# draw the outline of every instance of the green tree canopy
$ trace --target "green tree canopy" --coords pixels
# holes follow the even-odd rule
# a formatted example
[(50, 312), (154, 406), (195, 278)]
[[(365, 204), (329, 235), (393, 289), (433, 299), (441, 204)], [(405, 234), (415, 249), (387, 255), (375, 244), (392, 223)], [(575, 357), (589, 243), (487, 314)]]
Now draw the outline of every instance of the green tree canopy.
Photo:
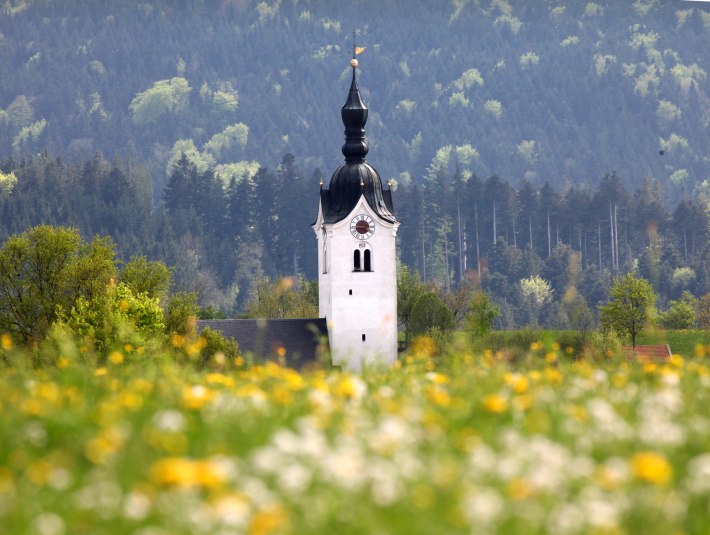
[(489, 333), (493, 328), (495, 322), (501, 313), (500, 307), (491, 301), (489, 296), (483, 290), (475, 293), (468, 305), (467, 323), (467, 327), (475, 337), (482, 337)]
[(635, 348), (637, 335), (643, 330), (651, 316), (656, 297), (652, 287), (646, 279), (634, 277), (630, 272), (622, 277), (615, 280), (609, 292), (610, 300), (608, 304), (600, 307), (602, 329), (607, 330), (613, 330), (621, 334), (627, 334), (631, 336), (633, 348)]
[(254, 318), (313, 318), (318, 317), (318, 281), (309, 281), (303, 277), (299, 277), (297, 286), (294, 288), (294, 278), (286, 277), (278, 280), (274, 283), (266, 276), (256, 281), (253, 290), (253, 296), (251, 300), (246, 306), (248, 316)]
[(151, 88), (136, 95), (130, 105), (134, 122), (141, 125), (155, 122), (168, 113), (179, 113), (187, 109), (189, 102), (189, 94), (191, 90), (187, 80), (181, 77), (176, 77), (169, 80), (156, 81)]
[(670, 329), (687, 329), (691, 328), (696, 324), (697, 318), (696, 309), (699, 301), (689, 291), (683, 291), (681, 298), (677, 300), (671, 300), (669, 310), (660, 314), (659, 319), (663, 326)]
[(422, 335), (433, 330), (437, 330), (443, 333), (447, 333), (454, 329), (455, 325), (454, 315), (442, 299), (432, 291), (426, 291), (418, 296), (413, 304), (407, 332), (409, 336), (413, 336)]
[(404, 325), (406, 339), (410, 339), (410, 322), (415, 303), (419, 297), (428, 291), (417, 272), (412, 272), (407, 266), (402, 266), (399, 271), (397, 283), (397, 307), (398, 321)]
[(41, 340), (61, 310), (70, 311), (80, 297), (91, 299), (103, 293), (116, 274), (113, 243), (107, 238), (96, 238), (90, 243), (85, 243), (76, 229), (46, 226), (34, 227), (19, 235), (12, 235), (0, 250), (0, 329), (28, 342)]
[(143, 293), (152, 298), (162, 298), (166, 295), (170, 285), (171, 271), (162, 261), (150, 261), (144, 256), (134, 256), (126, 264), (120, 276), (121, 281), (125, 283), (134, 293)]

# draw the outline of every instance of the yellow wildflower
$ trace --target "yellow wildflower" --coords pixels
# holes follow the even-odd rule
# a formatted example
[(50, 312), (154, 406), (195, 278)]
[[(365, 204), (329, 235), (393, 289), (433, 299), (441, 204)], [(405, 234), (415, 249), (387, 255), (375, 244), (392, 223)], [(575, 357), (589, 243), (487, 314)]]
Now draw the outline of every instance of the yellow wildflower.
[(438, 387), (434, 387), (428, 390), (428, 397), (431, 402), (437, 405), (445, 407), (450, 405), (451, 401), (451, 398), (449, 394), (444, 388)]
[(248, 531), (249, 535), (269, 535), (283, 530), (288, 523), (288, 517), (286, 511), (280, 505), (275, 505), (258, 511), (252, 518)]
[(0, 342), (3, 350), (4, 350), (8, 351), (12, 349), (13, 345), (12, 337), (8, 334), (3, 334), (0, 338)]
[(183, 387), (183, 404), (186, 408), (193, 409), (198, 409), (202, 407), (215, 396), (215, 392), (202, 385), (195, 385), (193, 386), (187, 386)]
[(497, 394), (491, 394), (486, 396), (483, 400), (483, 405), (486, 411), (493, 413), (500, 413), (504, 412), (507, 408), (508, 404), (507, 400), (501, 396)]
[(188, 458), (172, 457), (159, 460), (153, 464), (150, 471), (153, 481), (161, 485), (191, 487), (199, 486), (209, 488), (215, 488), (224, 485), (228, 479), (228, 473), (221, 464), (210, 459), (193, 460)]
[(639, 479), (646, 482), (658, 485), (666, 484), (672, 478), (672, 467), (663, 455), (653, 452), (639, 452), (633, 456), (630, 462), (632, 473)]
[(234, 386), (234, 381), (232, 378), (220, 373), (209, 373), (206, 377), (206, 382), (210, 384), (220, 384), (226, 387), (230, 388)]
[(651, 362), (644, 362), (643, 367), (643, 372), (648, 375), (653, 374), (655, 373), (657, 369), (657, 365), (655, 363)]
[(412, 352), (415, 358), (427, 358), (431, 357), (435, 354), (437, 349), (435, 340), (428, 336), (420, 336), (416, 337), (412, 343)]
[(558, 384), (562, 383), (562, 375), (557, 368), (545, 368), (544, 373), (545, 379), (550, 383), (554, 384)]
[(669, 360), (670, 365), (679, 368), (683, 367), (684, 361), (683, 357), (679, 355), (675, 354), (672, 354)]
[(115, 365), (119, 365), (123, 363), (124, 362), (124, 358), (123, 354), (117, 351), (112, 351), (109, 355), (108, 359), (111, 363)]
[(52, 467), (50, 463), (43, 459), (39, 459), (32, 462), (27, 469), (27, 475), (30, 481), (36, 486), (40, 487), (46, 485), (50, 476), (52, 469)]
[(534, 488), (532, 486), (527, 480), (520, 478), (514, 479), (509, 482), (506, 489), (509, 496), (514, 500), (524, 500), (532, 496), (534, 492)]

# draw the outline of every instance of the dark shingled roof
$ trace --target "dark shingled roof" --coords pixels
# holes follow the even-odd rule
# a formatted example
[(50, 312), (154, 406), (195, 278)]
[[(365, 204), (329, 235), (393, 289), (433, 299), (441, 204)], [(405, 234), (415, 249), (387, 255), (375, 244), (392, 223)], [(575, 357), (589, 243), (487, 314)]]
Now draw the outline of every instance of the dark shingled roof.
[(329, 351), (327, 322), (325, 318), (312, 318), (308, 319), (259, 319), (199, 320), (197, 324), (198, 332), (207, 327), (220, 332), (227, 338), (232, 338), (238, 343), (240, 352), (245, 355), (250, 354), (257, 359), (279, 360), (278, 349), (284, 347), (286, 364), (291, 367), (300, 368), (308, 364), (321, 362), (324, 357)]
[(347, 100), (341, 110), (341, 116), (345, 129), (345, 144), (341, 148), (346, 160), (332, 175), (328, 188), (321, 190), (321, 204), (325, 223), (335, 223), (340, 221), (350, 214), (363, 194), (371, 209), (381, 218), (390, 222), (396, 222), (390, 189), (383, 189), (381, 178), (375, 169), (364, 161), (369, 149), (366, 141), (364, 128), (368, 115), (368, 110), (362, 100), (357, 83), (354, 67), (353, 76)]
[(370, 207), (385, 221), (396, 222), (392, 201), (391, 190), (382, 188), (381, 180), (376, 170), (365, 162), (356, 164), (343, 164), (336, 170), (331, 179), (329, 188), (321, 190), (321, 203), (323, 210), (324, 223), (335, 223), (343, 219), (351, 213), (363, 193)]

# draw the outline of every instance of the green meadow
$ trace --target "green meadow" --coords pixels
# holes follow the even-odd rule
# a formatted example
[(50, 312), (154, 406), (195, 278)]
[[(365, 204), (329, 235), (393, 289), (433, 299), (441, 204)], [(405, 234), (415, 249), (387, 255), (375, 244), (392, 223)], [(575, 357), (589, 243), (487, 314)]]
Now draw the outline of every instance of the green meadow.
[[(29, 367), (26, 353), (2, 337), (4, 367), (0, 368), (0, 523), (5, 533), (166, 535), (171, 534), (553, 533), (707, 533), (710, 528), (710, 418), (707, 413), (710, 396), (707, 332), (656, 333), (647, 340), (691, 349), (664, 362), (641, 363), (619, 359), (574, 358), (574, 340), (559, 342), (546, 332), (513, 359), (505, 348), (472, 349), (466, 341), (455, 341), (447, 354), (434, 357), (435, 342), (427, 337), (416, 339), (406, 355), (390, 369), (370, 369), (359, 375), (325, 369), (300, 372), (271, 363), (251, 366), (218, 358), (205, 370), (177, 360), (172, 352), (127, 344), (110, 352), (104, 364), (91, 363), (86, 348), (66, 339), (59, 344), (55, 360), (41, 368)], [(198, 349), (185, 347), (188, 356)]]

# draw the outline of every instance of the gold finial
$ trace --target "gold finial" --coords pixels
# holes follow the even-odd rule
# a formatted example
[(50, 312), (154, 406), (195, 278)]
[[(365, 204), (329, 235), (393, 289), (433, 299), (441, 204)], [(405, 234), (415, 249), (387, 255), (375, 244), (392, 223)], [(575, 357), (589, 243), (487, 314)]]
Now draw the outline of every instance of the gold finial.
[(352, 58), (350, 64), (353, 69), (358, 68), (358, 61), (355, 57), (360, 54), (364, 51), (366, 47), (360, 47), (356, 46), (356, 31), (357, 30), (353, 29), (353, 53)]
[(320, 187), (322, 188), (324, 184), (323, 178), (321, 176), (320, 181)]

